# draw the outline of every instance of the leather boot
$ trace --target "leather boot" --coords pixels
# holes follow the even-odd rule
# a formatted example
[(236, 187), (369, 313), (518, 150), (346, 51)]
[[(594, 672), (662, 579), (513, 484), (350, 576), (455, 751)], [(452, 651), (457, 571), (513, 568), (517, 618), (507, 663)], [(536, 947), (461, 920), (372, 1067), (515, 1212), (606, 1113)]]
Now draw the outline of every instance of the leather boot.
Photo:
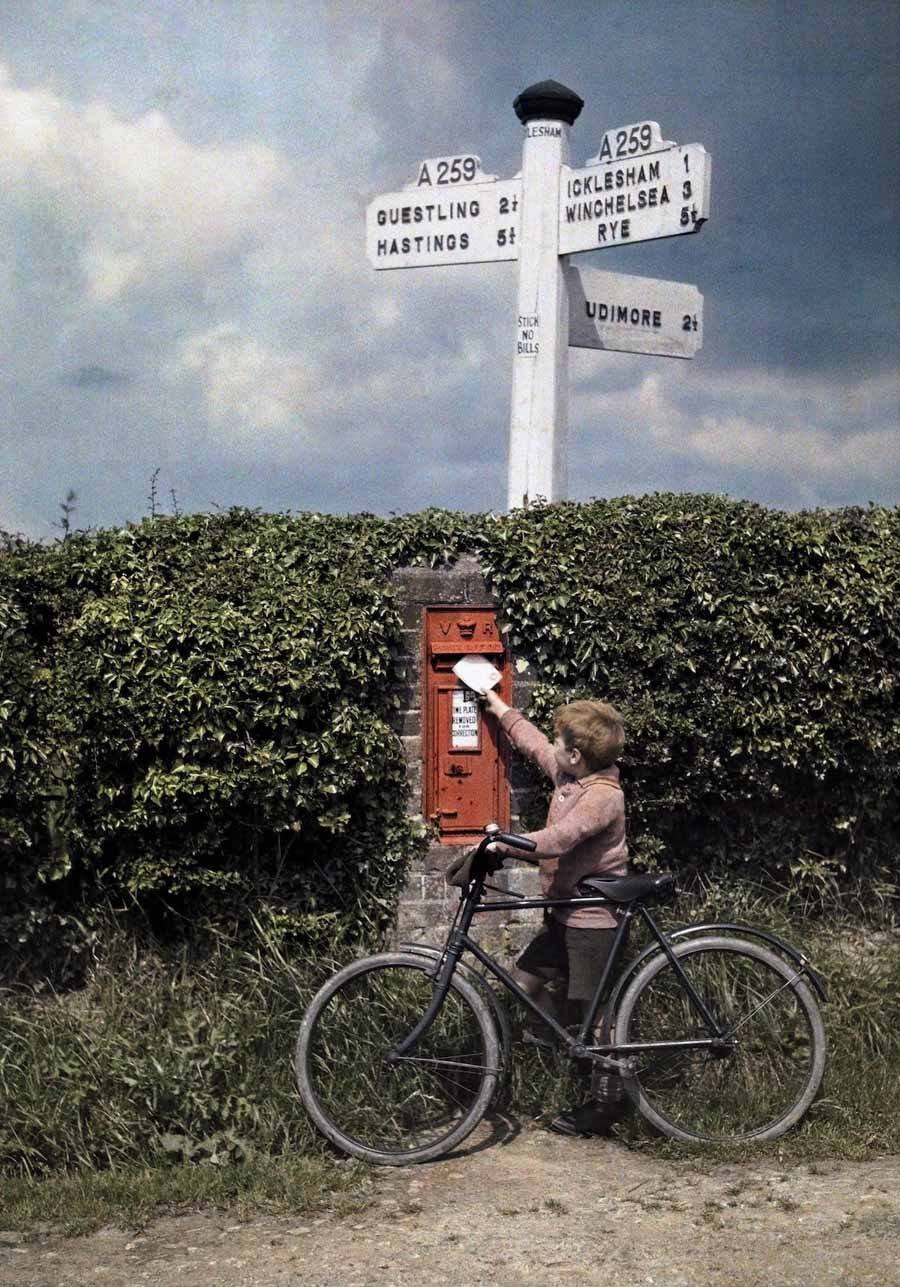
[(550, 1129), (562, 1134), (589, 1136), (594, 1135), (606, 1136), (610, 1134), (613, 1126), (627, 1114), (628, 1104), (621, 1078), (617, 1073), (593, 1069), (590, 1076), (591, 1096), (583, 1105), (560, 1115), (551, 1122)]
[(612, 1128), (622, 1117), (624, 1106), (615, 1104), (604, 1104), (593, 1100), (589, 1100), (579, 1107), (557, 1116), (550, 1124), (550, 1129), (557, 1133), (573, 1136), (607, 1136), (611, 1134)]

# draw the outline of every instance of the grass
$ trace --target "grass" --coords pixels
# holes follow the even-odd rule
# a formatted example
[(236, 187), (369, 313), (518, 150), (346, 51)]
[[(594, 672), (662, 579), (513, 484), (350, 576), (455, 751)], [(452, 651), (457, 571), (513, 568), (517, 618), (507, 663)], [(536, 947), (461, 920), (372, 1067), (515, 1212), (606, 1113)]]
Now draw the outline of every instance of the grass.
[[(338, 964), (320, 955), (304, 962), (292, 958), (274, 931), (260, 926), (255, 943), (239, 948), (224, 937), (201, 955), (136, 946), (121, 933), (109, 933), (84, 990), (59, 997), (20, 988), (0, 993), (0, 1228), (26, 1230), (48, 1225), (73, 1234), (114, 1221), (137, 1228), (154, 1213), (207, 1205), (297, 1212), (365, 1201), (365, 1166), (338, 1161), (311, 1127), (299, 1103), (291, 1068), (292, 1047), (303, 1011), (318, 985)], [(695, 1159), (699, 1165), (769, 1158), (778, 1163), (870, 1158), (900, 1151), (900, 936), (886, 899), (863, 926), (858, 907), (833, 897), (828, 910), (798, 924), (787, 900), (734, 881), (728, 887), (710, 886), (665, 915), (670, 925), (722, 917), (766, 926), (805, 947), (826, 982), (829, 1059), (822, 1093), (800, 1127), (768, 1145), (697, 1149), (655, 1138), (634, 1121), (617, 1128), (626, 1146), (664, 1158)], [(583, 1094), (569, 1062), (531, 1046), (517, 1045), (508, 1108), (521, 1119), (551, 1116)]]
[(263, 1157), (239, 1166), (173, 1166), (135, 1167), (122, 1171), (87, 1171), (42, 1177), (13, 1177), (0, 1180), (0, 1229), (33, 1233), (51, 1229), (67, 1236), (84, 1235), (110, 1223), (140, 1231), (151, 1218), (203, 1208), (226, 1208), (238, 1218), (250, 1218), (261, 1211), (277, 1214), (312, 1214), (327, 1208), (350, 1212), (366, 1204), (366, 1169), (356, 1161), (343, 1163), (315, 1157)]
[(257, 942), (251, 950), (237, 950), (224, 940), (205, 958), (137, 951), (123, 936), (112, 936), (83, 991), (55, 998), (19, 990), (0, 996), (0, 1098), (7, 1108), (0, 1119), (0, 1165), (6, 1173), (32, 1174), (85, 1169), (115, 1169), (167, 1160), (241, 1161), (257, 1150), (276, 1155), (316, 1153), (317, 1140), (298, 1104), (290, 1067), (291, 1044), (306, 1003), (334, 963), (295, 967), (273, 940)]

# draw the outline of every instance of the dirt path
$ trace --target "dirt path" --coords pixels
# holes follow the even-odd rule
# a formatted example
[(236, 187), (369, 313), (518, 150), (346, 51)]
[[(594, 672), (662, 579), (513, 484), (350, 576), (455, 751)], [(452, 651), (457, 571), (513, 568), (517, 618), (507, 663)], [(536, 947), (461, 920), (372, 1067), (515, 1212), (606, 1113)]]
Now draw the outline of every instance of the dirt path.
[(541, 1130), (529, 1130), (426, 1167), (372, 1172), (367, 1205), (349, 1213), (329, 1213), (313, 1218), (257, 1217), (244, 1224), (226, 1211), (160, 1219), (139, 1235), (109, 1228), (85, 1238), (44, 1237), (30, 1245), (0, 1233), (0, 1287), (79, 1287), (96, 1283), (111, 1287), (317, 1287), (407, 1284), (518, 1287), (522, 1284), (656, 1284), (662, 1287), (797, 1287), (833, 1283), (848, 1287), (900, 1284), (900, 1156), (864, 1163), (828, 1162), (782, 1168), (767, 1163), (716, 1167), (709, 1172), (632, 1153), (614, 1141), (564, 1139)]

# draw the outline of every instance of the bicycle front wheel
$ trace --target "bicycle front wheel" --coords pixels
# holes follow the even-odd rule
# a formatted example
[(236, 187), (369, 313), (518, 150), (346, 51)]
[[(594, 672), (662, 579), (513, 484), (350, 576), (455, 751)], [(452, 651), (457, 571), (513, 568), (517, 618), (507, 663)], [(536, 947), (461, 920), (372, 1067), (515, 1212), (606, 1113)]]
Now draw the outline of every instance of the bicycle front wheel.
[[(634, 1074), (623, 1078), (627, 1092), (643, 1116), (667, 1136), (689, 1142), (729, 1142), (776, 1139), (801, 1119), (816, 1095), (824, 1072), (826, 1039), (818, 1004), (792, 964), (758, 944), (727, 938), (709, 938), (672, 945), (675, 956), (722, 1035), (716, 1046), (636, 1051)], [(650, 959), (625, 991), (616, 1019), (617, 1040), (623, 1044), (688, 1040), (715, 1036), (667, 957), (662, 952)]]
[(434, 1159), (450, 1151), (470, 1134), (487, 1111), (501, 1071), (501, 1054), (496, 1029), (484, 1000), (470, 983), (456, 975), (436, 1018), (415, 1047), (396, 1064), (388, 1065), (384, 1057), (415, 1027), (433, 997), (435, 962), (425, 957), (391, 953), (365, 959), (347, 966), (325, 984), (313, 1000), (303, 1020), (296, 1045), (295, 1072), (302, 1101), (319, 1130), (341, 1150), (374, 1163), (397, 1166)]

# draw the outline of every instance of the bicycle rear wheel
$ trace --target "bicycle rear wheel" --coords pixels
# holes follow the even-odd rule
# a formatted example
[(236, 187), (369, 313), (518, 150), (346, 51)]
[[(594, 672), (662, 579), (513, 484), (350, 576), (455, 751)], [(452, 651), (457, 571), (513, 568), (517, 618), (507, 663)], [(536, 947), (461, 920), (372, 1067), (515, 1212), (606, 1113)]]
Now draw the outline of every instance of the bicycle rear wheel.
[(432, 999), (434, 962), (425, 957), (391, 953), (356, 961), (329, 980), (314, 998), (302, 1022), (295, 1053), (295, 1073), (302, 1101), (319, 1130), (341, 1150), (379, 1165), (404, 1165), (440, 1157), (465, 1139), (486, 1113), (501, 1072), (499, 1040), (489, 1010), (475, 987), (456, 975), (439, 1012), (419, 1043), (397, 1065), (387, 1065), (383, 1059), (415, 1026)]
[[(718, 1048), (637, 1052), (634, 1074), (624, 1078), (625, 1089), (644, 1117), (669, 1137), (691, 1142), (728, 1142), (775, 1139), (799, 1121), (815, 1097), (824, 1071), (826, 1040), (822, 1018), (815, 999), (792, 964), (756, 943), (724, 938), (709, 938), (672, 945), (676, 958), (718, 1024), (725, 1030)], [(617, 1012), (616, 1029), (618, 1042), (661, 1042), (713, 1036), (666, 956), (662, 952), (650, 959), (628, 987)]]

